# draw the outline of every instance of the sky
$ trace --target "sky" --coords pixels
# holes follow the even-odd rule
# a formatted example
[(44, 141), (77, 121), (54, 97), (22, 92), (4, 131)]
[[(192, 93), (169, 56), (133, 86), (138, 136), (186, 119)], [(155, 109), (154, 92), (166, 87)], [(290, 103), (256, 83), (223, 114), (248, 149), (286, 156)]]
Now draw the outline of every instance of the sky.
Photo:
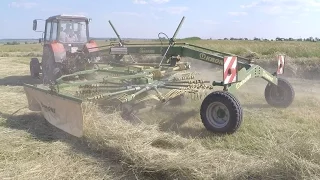
[[(184, 22), (176, 38), (196, 36), (203, 38), (228, 38), (232, 37), (237, 38), (252, 38), (256, 37), (261, 38), (274, 39), (277, 37), (289, 38), (290, 37), (295, 38), (320, 37), (320, 24), (318, 20), (320, 13), (320, 0), (120, 0), (116, 1), (106, 0), (54, 0), (49, 1), (39, 0), (18, 0), (14, 1), (4, 0), (0, 0), (0, 8), (1, 6), (0, 15), (1, 18), (0, 39), (11, 38), (41, 38), (41, 33), (32, 31), (32, 23), (33, 19), (46, 18), (53, 15), (62, 14), (78, 14), (87, 16), (91, 18), (90, 29), (91, 37), (116, 37), (108, 21), (109, 19), (113, 24), (122, 38), (158, 38), (158, 32), (164, 32), (171, 38), (176, 28), (183, 16), (185, 16)], [(39, 29), (44, 30), (43, 23), (39, 23)]]

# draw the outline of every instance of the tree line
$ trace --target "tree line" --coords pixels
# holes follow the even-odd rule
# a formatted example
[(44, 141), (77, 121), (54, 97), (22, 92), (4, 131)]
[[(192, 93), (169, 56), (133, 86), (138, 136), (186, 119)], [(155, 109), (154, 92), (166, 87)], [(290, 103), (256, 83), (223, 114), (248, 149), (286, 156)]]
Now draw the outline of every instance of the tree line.
[[(296, 38), (285, 38), (277, 37), (274, 39), (270, 39), (260, 38), (254, 37), (253, 39), (245, 38), (238, 38), (230, 37), (232, 38), (213, 39), (211, 38), (207, 39), (203, 39), (199, 37), (195, 36), (194, 37), (178, 38), (176, 39), (179, 40), (228, 40), (247, 41), (251, 40), (256, 41), (303, 41), (316, 42), (320, 41), (320, 38), (316, 37), (300, 38), (294, 39)], [(159, 39), (149, 39), (131, 38), (123, 38), (123, 41), (128, 43), (130, 40), (134, 40), (153, 41), (159, 41), (160, 39), (163, 41), (166, 41), (167, 39), (163, 37), (162, 37)], [(23, 43), (24, 44), (36, 44), (39, 42), (30, 42), (26, 41), (24, 42), (14, 41), (10, 41), (12, 42), (7, 42), (3, 45), (18, 45)], [(118, 41), (118, 39), (116, 38), (94, 38), (92, 39), (98, 40), (113, 41)]]

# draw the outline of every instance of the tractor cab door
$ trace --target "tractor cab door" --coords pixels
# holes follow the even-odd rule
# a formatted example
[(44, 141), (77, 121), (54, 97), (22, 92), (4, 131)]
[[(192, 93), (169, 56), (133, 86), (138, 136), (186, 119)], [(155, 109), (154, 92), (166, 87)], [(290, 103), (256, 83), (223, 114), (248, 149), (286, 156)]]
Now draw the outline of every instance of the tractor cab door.
[(44, 43), (43, 50), (42, 60), (50, 59), (52, 55), (52, 43), (57, 40), (58, 26), (58, 21), (54, 19), (55, 20), (47, 20), (45, 25), (44, 40), (43, 39)]
[(60, 62), (61, 63), (66, 57), (66, 53), (63, 44), (59, 43), (58, 40), (59, 33), (58, 29), (58, 22), (57, 18), (52, 20), (47, 20), (46, 22), (45, 29), (44, 42), (44, 46), (42, 58), (42, 72), (43, 82), (44, 84), (48, 84), (54, 82), (57, 78), (61, 76)]
[(58, 22), (56, 19), (50, 20), (52, 19), (45, 21), (46, 25), (45, 23), (44, 42), (42, 58), (42, 72), (44, 77), (48, 79), (50, 79), (52, 75), (51, 70), (53, 67), (56, 60), (55, 53), (57, 45), (56, 42), (57, 42), (58, 32)]
[(52, 42), (57, 40), (58, 34), (58, 21), (56, 20), (52, 20), (50, 21), (46, 21), (45, 30), (44, 40), (44, 44), (51, 44)]

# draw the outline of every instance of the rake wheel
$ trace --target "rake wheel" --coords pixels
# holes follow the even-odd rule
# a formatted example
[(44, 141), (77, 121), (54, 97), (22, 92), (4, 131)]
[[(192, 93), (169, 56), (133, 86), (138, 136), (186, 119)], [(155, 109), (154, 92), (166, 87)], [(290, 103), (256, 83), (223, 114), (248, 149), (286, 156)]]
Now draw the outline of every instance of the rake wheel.
[(200, 112), (201, 119), (203, 124), (207, 130), (217, 133), (225, 133), (230, 134), (235, 132), (239, 128), (243, 118), (243, 111), (239, 101), (230, 93), (226, 91), (215, 91), (206, 96), (201, 105)]
[(294, 99), (295, 95), (295, 92), (291, 84), (286, 80), (282, 78), (278, 78), (278, 84), (277, 86), (271, 83), (268, 83), (265, 89), (265, 98), (268, 104), (274, 107), (281, 108), (285, 108), (289, 107), (292, 103)]

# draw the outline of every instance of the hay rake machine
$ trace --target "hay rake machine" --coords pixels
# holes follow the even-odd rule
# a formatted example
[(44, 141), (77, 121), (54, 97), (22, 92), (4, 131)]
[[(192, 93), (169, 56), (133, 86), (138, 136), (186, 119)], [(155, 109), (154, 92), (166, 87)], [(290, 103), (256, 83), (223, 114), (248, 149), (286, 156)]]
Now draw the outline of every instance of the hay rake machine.
[[(265, 89), (265, 99), (272, 107), (286, 108), (292, 103), (295, 94), (293, 89), (288, 81), (277, 76), (284, 73), (285, 56), (278, 55), (278, 68), (276, 72), (270, 73), (258, 65), (252, 63), (250, 59), (239, 57), (234, 55), (186, 43), (175, 42), (175, 38), (185, 18), (183, 17), (172, 38), (168, 38), (170, 44), (156, 43), (124, 43), (110, 21), (109, 22), (119, 39), (118, 44), (110, 43), (110, 45), (98, 47), (100, 54), (105, 54), (114, 57), (101, 62), (95, 62), (95, 68), (64, 75), (56, 79), (54, 83), (47, 86), (41, 85), (24, 85), (29, 105), (29, 109), (33, 111), (41, 111), (45, 118), (53, 125), (75, 136), (83, 136), (83, 102), (96, 102), (106, 109), (110, 106), (120, 108), (123, 116), (128, 116), (142, 109), (159, 108), (169, 104), (173, 105), (181, 103), (186, 94), (196, 95), (202, 92), (206, 92), (200, 108), (200, 114), (203, 124), (207, 130), (220, 133), (234, 133), (239, 128), (243, 118), (243, 111), (240, 103), (234, 93), (251, 78), (264, 78), (268, 83)], [(192, 72), (190, 63), (181, 61), (184, 56), (223, 67), (222, 82), (213, 82), (196, 79), (197, 73)], [(161, 59), (157, 62), (147, 62), (141, 59), (137, 60), (124, 60), (124, 56), (139, 55), (160, 55)], [(91, 75), (89, 79), (78, 79), (82, 75)], [(222, 86), (221, 90), (213, 91), (215, 86)]]

